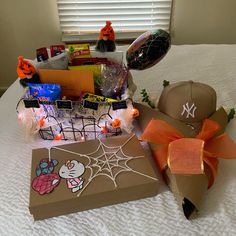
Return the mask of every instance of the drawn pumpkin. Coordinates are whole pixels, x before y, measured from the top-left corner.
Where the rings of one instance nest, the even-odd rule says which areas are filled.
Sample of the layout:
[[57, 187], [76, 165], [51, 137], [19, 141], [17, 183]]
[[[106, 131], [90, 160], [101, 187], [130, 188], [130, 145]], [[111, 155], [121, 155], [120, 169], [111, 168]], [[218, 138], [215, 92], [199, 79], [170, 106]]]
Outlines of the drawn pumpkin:
[[120, 127], [121, 126], [121, 122], [119, 118], [118, 120], [117, 118], [113, 120], [112, 123], [112, 127], [116, 129]]
[[36, 72], [36, 71], [35, 67], [21, 56], [18, 57], [17, 73], [19, 78], [21, 79], [25, 79], [25, 78], [29, 79], [33, 77], [33, 76]]

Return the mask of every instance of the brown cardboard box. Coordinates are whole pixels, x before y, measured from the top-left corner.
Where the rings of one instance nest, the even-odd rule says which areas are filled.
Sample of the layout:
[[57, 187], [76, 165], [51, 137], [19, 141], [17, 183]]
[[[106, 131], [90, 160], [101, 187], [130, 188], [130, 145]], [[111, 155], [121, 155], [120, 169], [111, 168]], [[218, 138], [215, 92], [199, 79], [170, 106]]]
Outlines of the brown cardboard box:
[[93, 72], [88, 70], [79, 71], [61, 70], [39, 69], [38, 72], [42, 83], [56, 84], [60, 84], [62, 89], [62, 96], [80, 96], [82, 91], [83, 92], [94, 93], [94, 85]]
[[[155, 173], [148, 156], [134, 134], [114, 137], [102, 140], [92, 140], [84, 142], [52, 147], [50, 150], [45, 148], [37, 149], [33, 150], [32, 155], [31, 185], [29, 209], [35, 220], [39, 220], [47, 218], [95, 208], [153, 196], [158, 194], [158, 180]], [[39, 174], [37, 168], [41, 160], [46, 159], [59, 161], [52, 172], [58, 177], [53, 191], [49, 190], [49, 193], [41, 194], [34, 190], [36, 181], [36, 173]], [[68, 173], [71, 174], [71, 178], [65, 178]], [[41, 187], [41, 193], [47, 191]], [[72, 172], [65, 173], [67, 170]]]

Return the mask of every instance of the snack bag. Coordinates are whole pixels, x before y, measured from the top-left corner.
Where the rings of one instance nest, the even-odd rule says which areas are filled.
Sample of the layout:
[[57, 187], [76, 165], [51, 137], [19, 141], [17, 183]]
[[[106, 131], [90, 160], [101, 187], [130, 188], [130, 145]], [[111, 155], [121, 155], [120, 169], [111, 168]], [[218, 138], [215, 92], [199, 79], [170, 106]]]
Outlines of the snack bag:
[[93, 102], [106, 102], [108, 103], [117, 102], [118, 100], [110, 98], [109, 98], [102, 96], [97, 95], [89, 93], [85, 93], [87, 94], [84, 94], [83, 99], [86, 100]]
[[70, 56], [71, 60], [78, 58], [89, 58], [91, 57], [90, 52], [90, 45], [88, 44], [70, 44], [69, 46], [68, 44]]
[[64, 52], [65, 50], [65, 46], [63, 45], [51, 45], [50, 47], [51, 57], [57, 56], [58, 55]]
[[49, 57], [48, 54], [46, 47], [44, 47], [42, 48], [36, 49], [36, 53], [37, 61], [40, 62], [48, 60]]
[[40, 100], [41, 101], [53, 102], [61, 98], [61, 86], [58, 84], [32, 84], [30, 83], [28, 84], [29, 88], [29, 93], [32, 97]]

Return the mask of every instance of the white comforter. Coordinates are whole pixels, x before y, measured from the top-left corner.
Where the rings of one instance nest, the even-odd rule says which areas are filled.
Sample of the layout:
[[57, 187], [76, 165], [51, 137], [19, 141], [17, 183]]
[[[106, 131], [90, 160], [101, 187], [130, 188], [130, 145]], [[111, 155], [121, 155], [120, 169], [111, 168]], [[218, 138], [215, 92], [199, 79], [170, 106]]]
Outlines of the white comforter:
[[[0, 235], [98, 235], [218, 235], [236, 235], [236, 161], [221, 161], [218, 175], [215, 184], [207, 193], [204, 204], [200, 210], [199, 217], [191, 222], [186, 220], [172, 194], [161, 180], [160, 194], [155, 197], [126, 203], [53, 218], [38, 222], [34, 222], [28, 210], [30, 181], [31, 155], [31, 149], [54, 144], [39, 139], [29, 142], [24, 139], [24, 133], [18, 125], [15, 107], [18, 100], [23, 92], [17, 80], [0, 99], [0, 109], [1, 113], [0, 122]], [[168, 54], [159, 64], [145, 71], [131, 71], [138, 89], [135, 95], [135, 100], [140, 100], [140, 92], [144, 87], [153, 97], [158, 97], [162, 89], [162, 80], [168, 80], [174, 82], [182, 80], [193, 80], [207, 83], [216, 89], [218, 96], [218, 104], [228, 107], [235, 107], [236, 101], [236, 45], [196, 45], [192, 46], [172, 46]], [[226, 130], [236, 142], [236, 120], [232, 120]]]

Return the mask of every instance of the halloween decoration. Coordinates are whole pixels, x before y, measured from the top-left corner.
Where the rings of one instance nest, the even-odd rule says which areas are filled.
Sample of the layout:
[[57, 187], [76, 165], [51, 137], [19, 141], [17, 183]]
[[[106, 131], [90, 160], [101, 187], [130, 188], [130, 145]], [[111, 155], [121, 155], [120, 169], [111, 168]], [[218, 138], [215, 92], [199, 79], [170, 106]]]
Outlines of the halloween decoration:
[[96, 46], [96, 50], [102, 52], [111, 52], [115, 51], [116, 48], [115, 43], [115, 34], [113, 28], [111, 26], [112, 23], [110, 21], [106, 21], [106, 25], [100, 31], [99, 39]]
[[119, 118], [118, 120], [117, 118], [113, 120], [112, 123], [112, 127], [115, 128], [119, 128], [121, 126], [121, 122]]
[[132, 111], [132, 117], [135, 118], [139, 116], [139, 110], [135, 108], [133, 108]]
[[127, 64], [130, 69], [141, 70], [147, 69], [147, 68], [151, 67], [157, 63], [165, 56], [169, 49], [171, 44], [170, 37], [170, 35], [165, 31], [160, 29], [152, 31], [148, 31], [143, 34], [136, 39], [130, 46], [127, 51], [126, 57], [127, 61]]
[[36, 71], [35, 67], [21, 56], [18, 57], [17, 73], [19, 78], [20, 78], [20, 82], [22, 86], [26, 87], [28, 83], [41, 83], [38, 74], [37, 75]]

